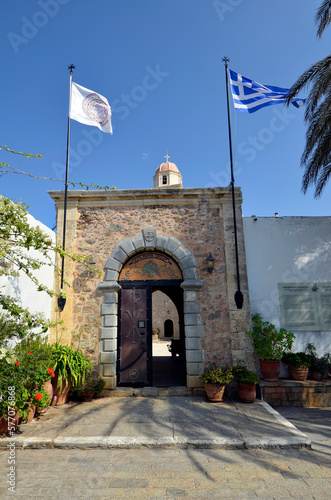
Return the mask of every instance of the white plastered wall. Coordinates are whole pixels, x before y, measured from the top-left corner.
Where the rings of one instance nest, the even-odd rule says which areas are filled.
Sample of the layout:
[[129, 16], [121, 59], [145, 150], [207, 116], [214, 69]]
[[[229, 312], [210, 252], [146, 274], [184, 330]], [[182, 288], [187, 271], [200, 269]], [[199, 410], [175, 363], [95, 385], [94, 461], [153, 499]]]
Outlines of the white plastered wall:
[[[254, 217], [243, 218], [249, 289], [252, 313], [257, 312], [261, 314], [264, 319], [278, 326], [282, 326], [278, 290], [278, 283], [331, 282], [331, 217]], [[296, 338], [293, 348], [294, 351], [303, 351], [308, 342], [312, 342], [315, 346], [319, 355], [331, 351], [331, 332], [314, 331], [316, 332], [295, 332]]]
[[[19, 277], [0, 276], [0, 282], [1, 292], [6, 295], [16, 298], [21, 306], [28, 309], [32, 313], [43, 313], [47, 319], [51, 319], [51, 312], [52, 298], [45, 292], [38, 292], [36, 286], [23, 271]], [[53, 287], [54, 273], [54, 267], [49, 265], [44, 265], [33, 273], [41, 284], [45, 285], [52, 290]], [[30, 215], [28, 213], [27, 218], [31, 227], [39, 227], [55, 244], [55, 233], [53, 231]], [[30, 250], [26, 252], [29, 256], [43, 260], [41, 254], [36, 250]], [[50, 251], [50, 256], [54, 264], [55, 259], [54, 251]]]

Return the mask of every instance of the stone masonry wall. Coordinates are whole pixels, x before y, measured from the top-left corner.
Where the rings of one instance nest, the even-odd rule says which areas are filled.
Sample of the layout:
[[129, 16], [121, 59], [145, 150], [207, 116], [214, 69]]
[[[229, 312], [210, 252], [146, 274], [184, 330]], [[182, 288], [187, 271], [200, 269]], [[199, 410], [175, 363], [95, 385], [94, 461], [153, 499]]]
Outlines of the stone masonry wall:
[[[158, 234], [177, 238], [190, 251], [197, 262], [199, 277], [204, 283], [202, 290], [196, 292], [196, 296], [201, 306], [201, 315], [205, 334], [200, 346], [205, 352], [205, 362], [212, 361], [224, 363], [243, 362], [252, 368], [251, 348], [244, 335], [249, 325], [250, 313], [245, 262], [245, 258], [240, 205], [238, 210], [239, 220], [239, 242], [243, 290], [245, 297], [244, 309], [237, 312], [232, 295], [236, 289], [233, 232], [230, 192], [228, 188], [217, 188], [220, 190], [177, 190], [173, 195], [155, 190], [128, 191], [127, 198], [115, 192], [118, 199], [112, 199], [111, 193], [91, 195], [71, 192], [71, 204], [76, 200], [77, 210], [75, 234], [70, 233], [68, 245], [74, 246], [75, 251], [92, 257], [94, 267], [102, 270], [105, 263], [117, 244], [126, 238], [141, 235], [143, 228], [156, 228]], [[72, 339], [83, 348], [95, 364], [98, 364], [101, 297], [96, 292], [97, 284], [104, 280], [94, 271], [89, 271], [81, 264], [76, 264], [72, 277], [67, 275], [66, 279], [73, 282], [73, 289], [66, 292], [73, 305], [66, 313], [66, 327], [72, 332]], [[61, 225], [61, 192], [51, 192], [51, 196], [58, 202], [58, 219]], [[210, 252], [215, 259], [214, 270], [210, 275], [207, 268], [206, 259]], [[146, 198], [142, 199], [146, 191]]]
[[[147, 207], [100, 209], [79, 209], [79, 216], [77, 226], [76, 251], [83, 254], [89, 254], [94, 257], [97, 267], [102, 269], [112, 249], [123, 239], [140, 234], [143, 227], [156, 227], [158, 233], [168, 236], [174, 235], [191, 251], [198, 263], [199, 277], [205, 280], [205, 290], [198, 294], [202, 307], [201, 312], [206, 332], [206, 337], [203, 342], [207, 360], [231, 362], [227, 290], [225, 272], [223, 226], [219, 209], [208, 210], [208, 206], [204, 204], [197, 209], [193, 206], [145, 208]], [[98, 333], [100, 325], [99, 307], [94, 304], [96, 283], [100, 280], [95, 276], [91, 276], [82, 265], [76, 266], [74, 282], [75, 302], [73, 309], [72, 324], [73, 330], [82, 334], [81, 345], [91, 351], [96, 349], [98, 342]], [[210, 275], [207, 271], [205, 260], [210, 251], [216, 259], [215, 272]]]

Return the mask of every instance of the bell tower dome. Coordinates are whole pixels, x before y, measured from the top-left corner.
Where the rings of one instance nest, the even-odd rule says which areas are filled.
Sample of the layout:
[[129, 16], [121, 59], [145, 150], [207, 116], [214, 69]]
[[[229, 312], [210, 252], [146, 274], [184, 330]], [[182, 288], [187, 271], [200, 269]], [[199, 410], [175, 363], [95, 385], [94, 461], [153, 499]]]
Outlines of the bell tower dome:
[[169, 162], [169, 158], [168, 153], [165, 157], [166, 161], [160, 165], [157, 169], [153, 178], [154, 184], [154, 188], [183, 188], [182, 181], [182, 177], [177, 167], [174, 163]]

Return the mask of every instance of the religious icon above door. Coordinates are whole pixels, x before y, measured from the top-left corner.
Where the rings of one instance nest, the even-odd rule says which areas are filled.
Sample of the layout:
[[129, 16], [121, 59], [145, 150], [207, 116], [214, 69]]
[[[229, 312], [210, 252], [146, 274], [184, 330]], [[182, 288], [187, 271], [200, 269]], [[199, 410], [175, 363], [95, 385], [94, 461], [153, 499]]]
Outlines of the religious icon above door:
[[169, 257], [165, 254], [158, 252], [144, 252], [134, 256], [126, 262], [121, 271], [119, 277], [119, 281], [156, 280], [182, 280], [182, 274], [177, 264]]

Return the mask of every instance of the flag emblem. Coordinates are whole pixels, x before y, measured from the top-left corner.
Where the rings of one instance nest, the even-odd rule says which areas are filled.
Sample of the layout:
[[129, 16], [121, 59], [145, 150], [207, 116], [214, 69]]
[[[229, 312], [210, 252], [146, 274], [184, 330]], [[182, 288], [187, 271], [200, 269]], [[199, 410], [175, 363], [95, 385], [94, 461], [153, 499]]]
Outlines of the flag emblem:
[[[287, 89], [271, 86], [266, 86], [245, 77], [231, 70], [230, 71], [230, 80], [233, 99], [235, 110], [238, 112], [245, 112], [252, 113], [264, 107], [276, 104], [280, 104], [285, 102], [289, 89]], [[294, 106], [298, 108], [304, 105], [306, 99], [294, 98], [290, 101]]]
[[98, 123], [103, 127], [110, 121], [111, 117], [111, 110], [107, 100], [95, 92], [91, 94], [87, 95], [84, 99], [82, 104], [84, 112], [91, 118]]

